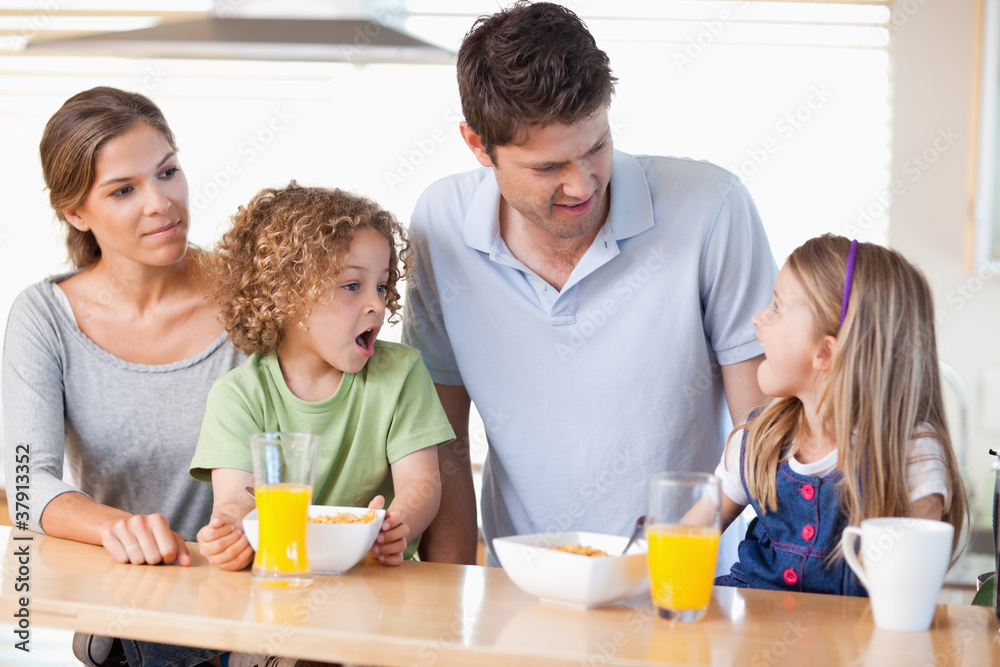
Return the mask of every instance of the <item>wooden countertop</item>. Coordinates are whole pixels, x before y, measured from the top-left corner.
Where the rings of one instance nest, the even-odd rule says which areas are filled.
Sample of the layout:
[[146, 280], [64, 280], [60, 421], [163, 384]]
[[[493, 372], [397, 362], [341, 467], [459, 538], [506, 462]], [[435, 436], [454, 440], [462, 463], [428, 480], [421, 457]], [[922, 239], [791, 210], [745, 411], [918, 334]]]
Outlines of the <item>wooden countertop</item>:
[[920, 633], [898, 633], [874, 629], [867, 599], [716, 587], [706, 619], [692, 625], [673, 625], [658, 618], [645, 598], [588, 612], [542, 604], [516, 587], [501, 569], [416, 562], [392, 569], [369, 561], [340, 577], [317, 577], [314, 587], [294, 592], [266, 590], [250, 584], [248, 571], [230, 574], [208, 566], [192, 544], [193, 567], [117, 565], [101, 548], [0, 527], [4, 550], [0, 615], [13, 621], [27, 596], [30, 624], [131, 638], [359, 664], [421, 667], [459, 665], [531, 667], [537, 665], [780, 665], [983, 665], [1000, 664], [1000, 638], [992, 608], [939, 604], [931, 631]]

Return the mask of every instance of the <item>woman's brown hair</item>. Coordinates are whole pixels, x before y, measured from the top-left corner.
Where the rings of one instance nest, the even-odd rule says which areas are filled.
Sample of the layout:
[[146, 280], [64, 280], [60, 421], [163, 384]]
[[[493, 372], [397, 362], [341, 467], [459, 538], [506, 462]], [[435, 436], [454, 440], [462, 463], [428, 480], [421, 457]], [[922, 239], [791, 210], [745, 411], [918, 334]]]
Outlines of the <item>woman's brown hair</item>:
[[67, 100], [46, 124], [40, 144], [40, 154], [44, 178], [49, 192], [50, 203], [58, 218], [66, 223], [69, 258], [75, 267], [82, 268], [95, 264], [101, 258], [101, 249], [92, 232], [79, 230], [67, 223], [64, 212], [83, 205], [95, 179], [96, 161], [100, 151], [107, 142], [124, 134], [140, 124], [146, 124], [160, 132], [173, 150], [177, 150], [174, 137], [160, 109], [143, 95], [108, 87], [97, 87], [77, 94]]
[[472, 130], [479, 136], [487, 153], [495, 159], [494, 147], [523, 142], [530, 127], [558, 123], [570, 125], [587, 118], [610, 104], [616, 80], [611, 71], [608, 56], [601, 50], [581, 19], [571, 10], [556, 4], [519, 2], [503, 11], [478, 19], [465, 37], [458, 53], [457, 76], [463, 113]]

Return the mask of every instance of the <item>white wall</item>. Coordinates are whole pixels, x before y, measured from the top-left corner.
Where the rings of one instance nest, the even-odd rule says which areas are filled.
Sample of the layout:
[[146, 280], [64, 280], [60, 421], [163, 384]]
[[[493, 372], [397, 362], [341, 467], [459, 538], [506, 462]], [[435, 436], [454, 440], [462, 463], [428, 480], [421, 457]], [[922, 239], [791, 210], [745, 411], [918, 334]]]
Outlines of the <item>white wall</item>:
[[978, 525], [988, 525], [992, 509], [992, 474], [987, 449], [1000, 447], [1000, 429], [988, 426], [1000, 422], [1000, 402], [986, 402], [984, 382], [987, 371], [1000, 371], [1000, 280], [981, 277], [992, 275], [977, 261], [967, 270], [966, 245], [975, 140], [973, 122], [977, 81], [973, 80], [978, 36], [976, 18], [979, 0], [912, 0], [897, 5], [915, 8], [893, 32], [892, 43], [894, 93], [893, 149], [892, 174], [906, 190], [892, 203], [889, 242], [924, 270], [935, 293], [940, 357], [962, 375], [971, 393], [970, 413], [969, 476], [974, 480]]

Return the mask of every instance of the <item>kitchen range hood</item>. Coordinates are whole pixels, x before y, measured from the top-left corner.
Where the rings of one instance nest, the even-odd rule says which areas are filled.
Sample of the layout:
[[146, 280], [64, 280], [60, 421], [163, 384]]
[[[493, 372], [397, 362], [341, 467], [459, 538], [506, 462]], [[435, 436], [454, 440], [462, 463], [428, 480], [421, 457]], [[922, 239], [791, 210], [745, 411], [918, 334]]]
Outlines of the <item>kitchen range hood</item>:
[[34, 55], [77, 55], [152, 58], [315, 61], [361, 63], [395, 62], [418, 63], [449, 63], [454, 61], [454, 53], [372, 20], [350, 18], [322, 19], [290, 18], [231, 18], [207, 17], [202, 19], [164, 23], [155, 27], [50, 40], [32, 40], [23, 52]]

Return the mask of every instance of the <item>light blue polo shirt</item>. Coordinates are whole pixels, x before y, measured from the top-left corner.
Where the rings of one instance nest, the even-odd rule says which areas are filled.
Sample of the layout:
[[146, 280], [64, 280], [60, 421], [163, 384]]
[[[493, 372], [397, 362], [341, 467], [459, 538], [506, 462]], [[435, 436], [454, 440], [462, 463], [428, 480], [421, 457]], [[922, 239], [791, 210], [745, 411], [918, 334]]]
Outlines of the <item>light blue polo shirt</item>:
[[755, 205], [737, 176], [709, 163], [674, 158], [637, 156], [614, 152], [609, 219], [559, 292], [511, 255], [499, 233], [498, 215], [500, 194], [491, 168], [447, 177], [429, 187], [417, 203], [409, 230], [417, 261], [415, 280], [408, 291], [403, 341], [419, 349], [436, 384], [464, 385], [484, 420], [489, 447], [482, 488], [483, 534], [489, 546], [497, 536], [569, 530], [628, 535], [637, 517], [646, 513], [646, 482], [651, 473], [667, 470], [714, 471], [730, 427], [719, 367], [762, 355], [750, 317], [768, 304], [777, 270]]

